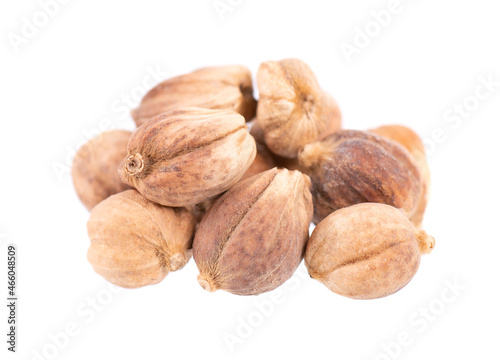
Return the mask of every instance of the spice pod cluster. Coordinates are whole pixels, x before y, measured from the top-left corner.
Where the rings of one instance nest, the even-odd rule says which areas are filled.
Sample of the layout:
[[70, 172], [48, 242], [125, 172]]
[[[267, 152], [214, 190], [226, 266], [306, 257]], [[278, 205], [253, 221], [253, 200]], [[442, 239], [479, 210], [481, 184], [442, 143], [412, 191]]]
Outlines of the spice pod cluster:
[[[388, 125], [364, 131], [343, 129], [339, 107], [333, 97], [322, 89], [309, 65], [297, 59], [262, 62], [256, 76], [260, 100], [255, 100], [250, 70], [241, 65], [205, 68], [167, 80], [150, 90], [132, 114], [137, 126], [134, 132], [119, 130], [108, 131], [91, 140], [80, 149], [74, 159], [72, 175], [77, 195], [91, 213], [87, 226], [90, 243], [87, 258], [96, 272], [112, 283], [125, 288], [136, 288], [161, 282], [170, 272], [180, 270], [193, 257], [199, 270], [198, 284], [210, 293], [220, 289], [238, 295], [254, 295], [275, 289], [291, 277], [303, 259], [310, 275], [335, 293], [355, 299], [374, 299], [392, 294], [404, 287], [417, 272], [422, 254], [430, 253], [435, 240], [421, 229], [429, 193], [430, 177], [423, 144], [416, 133], [403, 125]], [[311, 222], [317, 225], [309, 236]]]

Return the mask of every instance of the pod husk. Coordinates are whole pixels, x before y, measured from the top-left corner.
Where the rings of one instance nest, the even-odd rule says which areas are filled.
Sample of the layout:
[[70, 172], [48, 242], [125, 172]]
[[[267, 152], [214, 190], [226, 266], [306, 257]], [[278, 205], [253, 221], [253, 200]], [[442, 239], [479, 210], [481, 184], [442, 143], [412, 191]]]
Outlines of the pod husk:
[[87, 256], [95, 271], [113, 284], [126, 288], [136, 288], [158, 283], [163, 280], [169, 272], [178, 270], [184, 266], [191, 257], [192, 240], [196, 223], [193, 215], [184, 208], [170, 208], [159, 205], [145, 199], [141, 194], [134, 190], [129, 190], [110, 197], [95, 207], [92, 211], [87, 225], [88, 233], [91, 243]]
[[198, 227], [193, 245], [193, 255], [200, 273], [197, 279], [203, 288], [212, 292], [220, 289], [239, 295], [255, 295], [274, 289], [292, 276], [303, 257], [308, 237], [308, 230], [313, 211], [309, 178], [300, 172], [274, 168], [238, 183], [216, 201]]

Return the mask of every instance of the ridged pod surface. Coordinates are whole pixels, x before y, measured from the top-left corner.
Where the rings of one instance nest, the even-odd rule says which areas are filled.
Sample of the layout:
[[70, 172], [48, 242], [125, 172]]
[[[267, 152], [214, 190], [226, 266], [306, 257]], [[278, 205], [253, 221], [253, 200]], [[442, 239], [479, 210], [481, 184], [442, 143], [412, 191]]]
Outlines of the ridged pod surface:
[[135, 288], [158, 283], [165, 278], [168, 272], [177, 270], [183, 267], [191, 257], [192, 242], [196, 222], [193, 215], [184, 208], [169, 208], [150, 202], [135, 190], [129, 190], [110, 197], [99, 204], [92, 211], [87, 225], [88, 233], [91, 243], [88, 253], [88, 259], [95, 271], [113, 284], [126, 288]]
[[435, 246], [434, 238], [416, 229], [402, 211], [388, 205], [372, 203], [363, 203], [336, 211], [319, 223], [314, 230], [308, 243], [305, 259], [305, 263], [312, 278], [317, 279], [334, 292], [347, 297], [358, 299], [374, 299], [390, 295], [401, 289], [413, 278], [419, 266], [421, 254], [429, 253]]
[[341, 123], [341, 116], [339, 108], [335, 100], [327, 93], [321, 89], [314, 74], [307, 64], [297, 59], [287, 59], [279, 61], [268, 61], [261, 64], [257, 74], [257, 82], [260, 96], [257, 108], [257, 123], [262, 132], [266, 144], [273, 153], [288, 158], [296, 158], [300, 148], [340, 129]]
[[167, 206], [181, 207], [200, 203], [225, 191], [240, 179], [255, 159], [256, 153], [255, 141], [247, 130], [243, 117], [234, 111], [226, 110], [213, 110], [197, 108], [178, 108], [152, 119], [137, 129], [132, 135], [128, 144], [128, 155], [120, 167], [120, 174], [123, 181], [137, 189], [141, 194], [151, 201]]
[[342, 130], [318, 142], [306, 145], [299, 154], [299, 164], [302, 171], [310, 176], [313, 184], [312, 191], [315, 211], [313, 221], [317, 223], [336, 210], [363, 202], [373, 202], [387, 204], [401, 209], [410, 217], [415, 211], [419, 200], [421, 189], [421, 175], [417, 165], [408, 151], [402, 146], [395, 142], [368, 132], [352, 130]]
[[131, 113], [138, 127], [154, 117], [174, 108], [190, 106], [212, 109], [222, 109], [233, 110], [243, 115], [248, 122], [255, 116], [257, 103], [253, 96], [253, 90], [251, 74], [246, 67], [239, 65], [209, 67], [200, 69], [191, 73], [169, 79], [157, 85], [144, 96], [139, 107]]
[[308, 232], [313, 210], [309, 178], [300, 172], [274, 168], [240, 182], [227, 191], [210, 209], [198, 227], [193, 245], [193, 255], [200, 272], [198, 279], [201, 286], [208, 291], [214, 291], [220, 289], [239, 295], [253, 295], [272, 290], [290, 278], [302, 260], [308, 238]]

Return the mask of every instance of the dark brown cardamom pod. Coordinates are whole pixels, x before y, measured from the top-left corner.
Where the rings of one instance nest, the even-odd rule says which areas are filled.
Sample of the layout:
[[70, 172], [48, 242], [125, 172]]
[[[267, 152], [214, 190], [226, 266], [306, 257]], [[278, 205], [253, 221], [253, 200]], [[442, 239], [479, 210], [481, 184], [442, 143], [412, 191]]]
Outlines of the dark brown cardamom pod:
[[376, 134], [395, 141], [405, 147], [410, 153], [412, 155], [418, 166], [422, 175], [422, 188], [418, 205], [413, 215], [411, 215], [410, 219], [417, 228], [421, 228], [430, 192], [430, 171], [426, 156], [424, 144], [419, 136], [414, 131], [407, 127], [400, 125], [386, 125], [375, 129], [369, 130]]
[[331, 213], [339, 209], [360, 203], [371, 202], [387, 204], [402, 209], [409, 217], [414, 213], [419, 200], [421, 188], [421, 174], [410, 153], [402, 146], [395, 142], [368, 132], [352, 130], [342, 130], [325, 138], [321, 141], [307, 145], [299, 152], [299, 164], [301, 168], [311, 179], [313, 184], [312, 191], [315, 209], [314, 222], [318, 223]]

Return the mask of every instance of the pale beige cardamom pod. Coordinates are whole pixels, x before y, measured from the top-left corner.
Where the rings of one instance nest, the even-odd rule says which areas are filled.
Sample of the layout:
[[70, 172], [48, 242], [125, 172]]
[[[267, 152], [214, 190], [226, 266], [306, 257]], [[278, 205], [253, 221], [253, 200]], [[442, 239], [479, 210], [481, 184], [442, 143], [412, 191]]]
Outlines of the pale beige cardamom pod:
[[319, 280], [332, 291], [341, 295], [357, 299], [373, 299], [391, 295], [407, 285], [416, 273], [420, 263], [421, 254], [429, 254], [436, 244], [434, 238], [415, 228], [403, 212], [389, 205], [373, 203], [364, 203], [341, 209], [331, 214], [318, 224], [312, 234], [307, 246], [305, 263], [312, 278]]
[[89, 211], [100, 202], [112, 195], [132, 188], [121, 180], [117, 170], [119, 165], [123, 158], [127, 153], [127, 145], [131, 132], [123, 130], [112, 130], [104, 132], [87, 142], [79, 149], [74, 158], [71, 170], [72, 178], [75, 190], [81, 201]]
[[158, 283], [164, 279], [168, 272], [177, 270], [183, 267], [191, 257], [192, 240], [196, 223], [193, 215], [184, 208], [171, 208], [162, 206], [147, 200], [135, 190], [129, 190], [112, 196], [97, 205], [92, 211], [87, 225], [88, 233], [91, 243], [88, 253], [88, 259], [95, 271], [113, 284], [126, 288], [135, 288]]
[[313, 72], [305, 63], [297, 59], [287, 59], [279, 61], [268, 61], [261, 64], [257, 74], [257, 82], [260, 96], [257, 108], [257, 123], [266, 144], [273, 153], [286, 158], [296, 158], [299, 150], [305, 145], [311, 143], [339, 130], [341, 125], [341, 115], [336, 101], [327, 93], [321, 89]]
[[243, 115], [248, 122], [256, 115], [256, 101], [253, 96], [253, 88], [251, 74], [246, 67], [239, 65], [223, 66], [202, 68], [194, 72], [169, 79], [157, 85], [144, 96], [138, 108], [131, 112], [138, 127], [152, 118], [174, 108], [190, 106], [212, 109], [224, 109], [233, 110]]
[[214, 110], [188, 107], [172, 110], [152, 119], [136, 130], [130, 138], [128, 145], [128, 154], [120, 166], [120, 174], [123, 181], [137, 189], [143, 196], [152, 201], [166, 206], [181, 207], [198, 204], [222, 193], [241, 179], [256, 157], [255, 141], [248, 131], [243, 116], [231, 110]]

